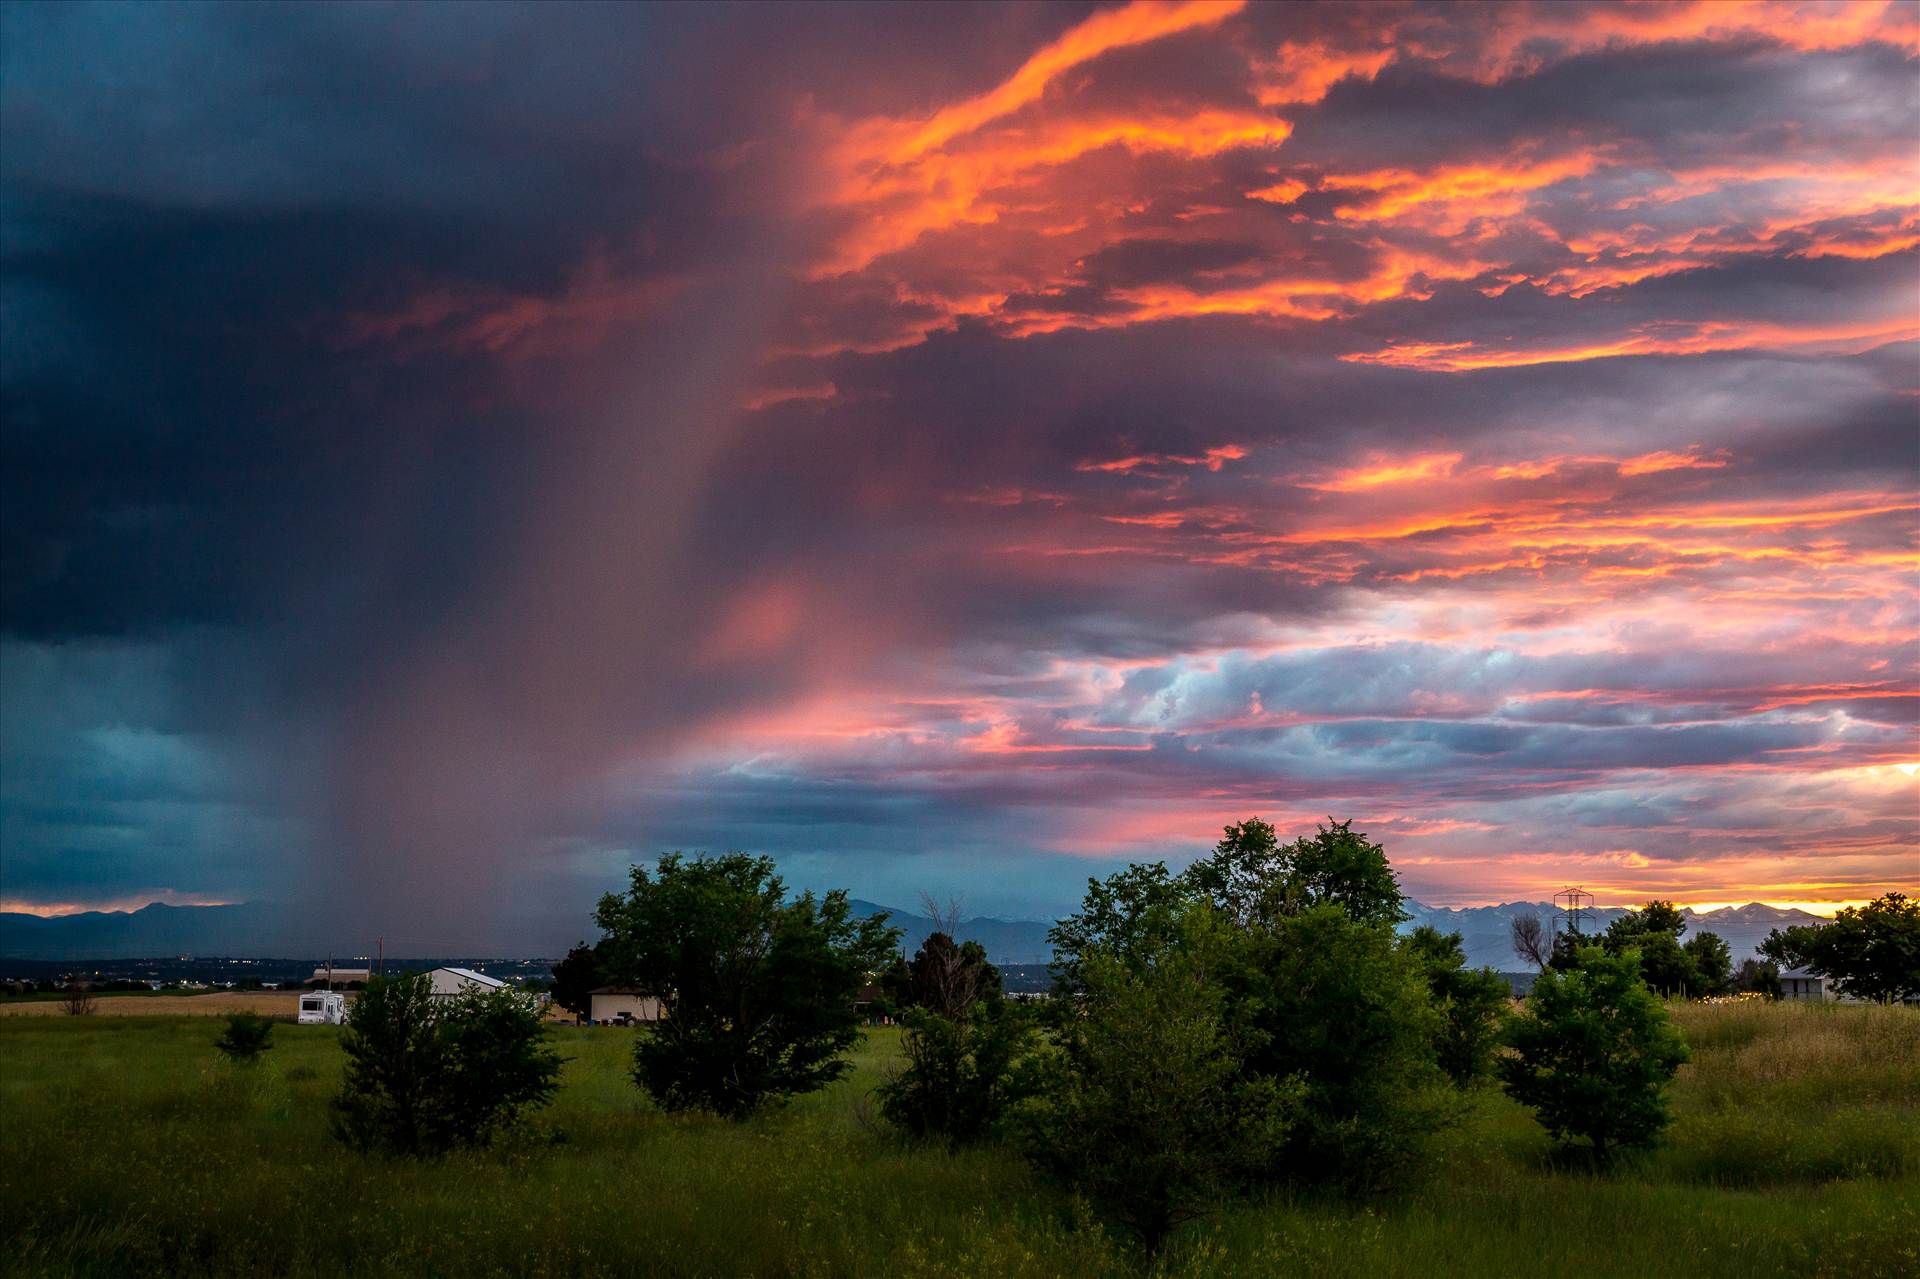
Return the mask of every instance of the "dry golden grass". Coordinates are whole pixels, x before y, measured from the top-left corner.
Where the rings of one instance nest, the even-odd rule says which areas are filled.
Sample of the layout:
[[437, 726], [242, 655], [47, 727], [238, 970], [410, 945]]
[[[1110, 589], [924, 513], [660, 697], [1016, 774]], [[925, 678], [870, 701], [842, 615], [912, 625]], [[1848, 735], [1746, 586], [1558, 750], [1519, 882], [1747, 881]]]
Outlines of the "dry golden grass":
[[[298, 991], [243, 992], [220, 991], [191, 995], [102, 994], [95, 997], [94, 1015], [120, 1016], [219, 1015], [239, 1011], [253, 1011], [266, 1016], [295, 1017], [298, 1010]], [[0, 1004], [0, 1016], [62, 1016], [65, 1011], [63, 1003], [57, 1000], [25, 1000]]]
[[1791, 1081], [1855, 1081], [1875, 1085], [1903, 1083], [1910, 1088], [1920, 1077], [1920, 1017], [1903, 1007], [1782, 1001], [1675, 1005], [1672, 1013], [1693, 1049], [1693, 1064], [1685, 1069], [1709, 1077], [1723, 1088], [1775, 1085]]

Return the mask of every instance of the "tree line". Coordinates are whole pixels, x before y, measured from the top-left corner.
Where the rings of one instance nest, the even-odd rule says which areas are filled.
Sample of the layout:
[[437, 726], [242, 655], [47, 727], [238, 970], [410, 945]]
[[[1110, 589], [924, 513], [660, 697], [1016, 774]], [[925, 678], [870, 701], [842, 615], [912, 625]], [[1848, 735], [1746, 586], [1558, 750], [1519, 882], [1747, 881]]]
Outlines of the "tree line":
[[[1531, 1110], [1555, 1140], [1598, 1164], [1656, 1140], [1671, 1118], [1665, 1090], [1689, 1052], [1656, 990], [1697, 991], [1726, 978], [1725, 944], [1680, 943], [1671, 903], [1653, 902], [1596, 938], [1558, 942], [1519, 1008], [1498, 973], [1466, 966], [1460, 937], [1423, 927], [1401, 936], [1405, 901], [1383, 848], [1341, 821], [1285, 843], [1270, 824], [1254, 818], [1228, 827], [1210, 855], [1181, 872], [1150, 862], [1089, 883], [1080, 909], [1054, 926], [1056, 997], [1035, 1005], [1007, 1000], [983, 949], [937, 930], [907, 959], [884, 916], [856, 918], [844, 891], [790, 896], [768, 857], [668, 855], [598, 903], [599, 943], [576, 948], [555, 970], [555, 1000], [580, 1010], [593, 986], [612, 983], [655, 993], [664, 1017], [634, 1038], [631, 1078], [659, 1107], [742, 1119], [846, 1076], [864, 1015], [855, 1005], [876, 996], [903, 1013], [902, 1057], [873, 1092], [879, 1114], [906, 1140], [957, 1147], [1004, 1142], [1153, 1252], [1173, 1229], [1228, 1197], [1309, 1184], [1358, 1197], [1410, 1184], [1432, 1164], [1438, 1137], [1462, 1120], [1475, 1090], [1498, 1086]], [[414, 977], [372, 982], [343, 1033], [350, 1063], [335, 1126], [354, 1145], [416, 1155], [483, 1141], [552, 1095], [559, 1064], [536, 1012], [512, 991], [435, 1002]], [[1911, 927], [1915, 907], [1897, 896], [1867, 924]]]

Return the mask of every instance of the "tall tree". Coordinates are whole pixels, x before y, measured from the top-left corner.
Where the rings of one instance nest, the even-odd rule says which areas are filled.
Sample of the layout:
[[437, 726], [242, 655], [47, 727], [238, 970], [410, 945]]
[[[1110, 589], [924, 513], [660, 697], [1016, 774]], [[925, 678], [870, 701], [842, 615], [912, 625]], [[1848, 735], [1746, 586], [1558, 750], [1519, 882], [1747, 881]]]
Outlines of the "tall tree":
[[1272, 826], [1255, 817], [1227, 827], [1211, 855], [1190, 867], [1184, 877], [1187, 884], [1243, 927], [1331, 903], [1360, 922], [1394, 924], [1406, 918], [1399, 886], [1382, 846], [1353, 831], [1351, 820], [1320, 826], [1315, 834], [1281, 845]]
[[1859, 908], [1844, 908], [1830, 924], [1774, 929], [1760, 948], [1762, 954], [1782, 968], [1803, 968], [1830, 979], [1841, 994], [1869, 1000], [1920, 1000], [1920, 902], [1893, 891]]
[[1439, 1066], [1457, 1086], [1468, 1087], [1489, 1077], [1511, 998], [1507, 981], [1489, 968], [1468, 969], [1460, 933], [1441, 934], [1436, 928], [1423, 925], [1406, 937], [1401, 945], [1420, 963], [1441, 1022], [1436, 1045]]
[[667, 854], [653, 871], [632, 867], [628, 892], [603, 897], [595, 917], [606, 935], [601, 953], [609, 979], [660, 993], [665, 1015], [653, 1030], [636, 1041], [634, 1079], [668, 1110], [703, 1108], [741, 1119], [771, 1101], [823, 1087], [851, 1068], [842, 1056], [859, 1038], [858, 994], [896, 945], [900, 934], [881, 916], [854, 918], [844, 890], [817, 898], [810, 892], [791, 901], [771, 859], [735, 852], [714, 858]]
[[555, 1004], [583, 1018], [591, 1012], [591, 991], [603, 985], [598, 949], [581, 942], [571, 949], [564, 958], [552, 967], [552, 997]]
[[1302, 1101], [1302, 1084], [1246, 1071], [1246, 1029], [1228, 1002], [1219, 972], [1235, 942], [1207, 903], [1190, 902], [1171, 908], [1147, 946], [1124, 957], [1098, 943], [1080, 953], [1082, 992], [1075, 1015], [1062, 1023], [1056, 1072], [1029, 1115], [1031, 1155], [1041, 1167], [1086, 1195], [1099, 1211], [1138, 1236], [1149, 1253], [1156, 1252], [1173, 1227], [1213, 1209], [1224, 1195], [1262, 1180], [1283, 1148]]

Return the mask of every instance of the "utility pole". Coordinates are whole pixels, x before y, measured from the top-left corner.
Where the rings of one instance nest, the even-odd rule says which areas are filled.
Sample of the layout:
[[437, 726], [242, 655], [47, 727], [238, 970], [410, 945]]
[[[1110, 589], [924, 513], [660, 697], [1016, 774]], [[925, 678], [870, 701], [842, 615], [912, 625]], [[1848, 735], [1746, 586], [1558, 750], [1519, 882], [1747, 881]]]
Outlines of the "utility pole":
[[384, 971], [384, 936], [376, 938], [377, 953], [376, 966], [376, 973], [383, 975]]

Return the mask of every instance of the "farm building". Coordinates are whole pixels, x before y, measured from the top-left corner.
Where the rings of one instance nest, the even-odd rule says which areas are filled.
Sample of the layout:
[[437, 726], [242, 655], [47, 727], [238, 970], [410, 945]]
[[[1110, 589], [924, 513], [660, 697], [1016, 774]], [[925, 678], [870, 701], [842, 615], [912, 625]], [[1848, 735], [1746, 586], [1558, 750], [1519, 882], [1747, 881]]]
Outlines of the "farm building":
[[506, 987], [506, 983], [500, 979], [466, 968], [446, 966], [430, 970], [432, 993], [435, 997], [452, 998], [472, 990], [481, 993]]
[[337, 967], [329, 965], [315, 968], [312, 977], [308, 979], [309, 983], [330, 983], [334, 986], [343, 986], [354, 983], [364, 984], [371, 978], [371, 970], [363, 967]]
[[590, 1005], [589, 1017], [596, 1023], [623, 1020], [652, 1022], [659, 1020], [662, 1014], [660, 1001], [655, 995], [637, 988], [609, 986], [589, 991]]
[[1791, 1000], [1823, 1000], [1827, 998], [1823, 978], [1804, 969], [1783, 970], [1779, 976], [1781, 987], [1781, 998]]

